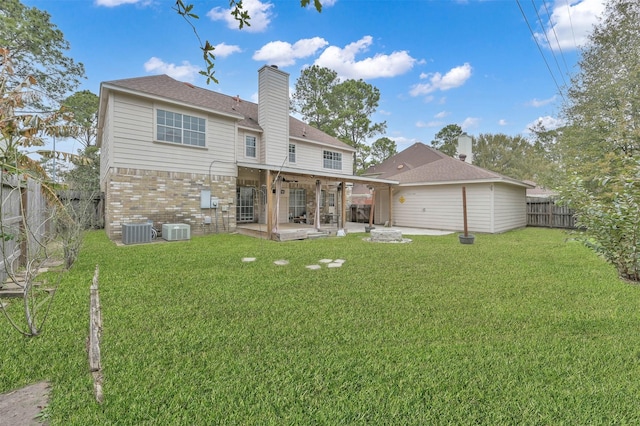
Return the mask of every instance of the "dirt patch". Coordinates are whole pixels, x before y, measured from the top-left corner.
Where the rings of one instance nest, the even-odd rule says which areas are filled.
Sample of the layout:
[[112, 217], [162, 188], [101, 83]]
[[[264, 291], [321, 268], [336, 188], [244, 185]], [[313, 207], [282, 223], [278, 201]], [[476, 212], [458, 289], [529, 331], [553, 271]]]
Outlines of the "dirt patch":
[[41, 382], [15, 390], [0, 395], [0, 426], [47, 425], [46, 419], [38, 418], [43, 409], [48, 405], [48, 396], [51, 385], [47, 382]]

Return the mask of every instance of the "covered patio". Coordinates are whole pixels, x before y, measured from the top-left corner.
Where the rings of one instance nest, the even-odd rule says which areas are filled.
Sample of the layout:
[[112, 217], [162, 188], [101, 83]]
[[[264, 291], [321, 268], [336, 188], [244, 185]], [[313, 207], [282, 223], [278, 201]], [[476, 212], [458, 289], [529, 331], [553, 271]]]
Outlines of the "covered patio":
[[[336, 234], [338, 230], [345, 229], [347, 221], [347, 190], [355, 183], [368, 185], [374, 192], [383, 188], [390, 199], [387, 205], [392, 205], [393, 189], [397, 182], [391, 180], [323, 172], [312, 171], [289, 167], [276, 168], [261, 164], [238, 163], [238, 208], [240, 212], [237, 223], [238, 232], [280, 241], [299, 239]], [[245, 203], [251, 208], [251, 213], [242, 216], [243, 206], [241, 196], [243, 190], [251, 200]]]

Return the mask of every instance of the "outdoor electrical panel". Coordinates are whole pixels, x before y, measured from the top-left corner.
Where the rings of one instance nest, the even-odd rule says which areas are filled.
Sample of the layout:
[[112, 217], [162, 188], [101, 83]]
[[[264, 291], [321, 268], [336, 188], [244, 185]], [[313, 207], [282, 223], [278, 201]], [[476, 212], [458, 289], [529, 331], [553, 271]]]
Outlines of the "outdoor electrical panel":
[[201, 190], [201, 204], [200, 208], [207, 209], [211, 208], [210, 199], [211, 197], [210, 190]]
[[210, 208], [217, 209], [218, 207], [219, 199], [220, 198], [211, 196], [211, 191], [209, 190], [201, 190], [201, 206], [199, 206], [203, 209], [212, 209]]

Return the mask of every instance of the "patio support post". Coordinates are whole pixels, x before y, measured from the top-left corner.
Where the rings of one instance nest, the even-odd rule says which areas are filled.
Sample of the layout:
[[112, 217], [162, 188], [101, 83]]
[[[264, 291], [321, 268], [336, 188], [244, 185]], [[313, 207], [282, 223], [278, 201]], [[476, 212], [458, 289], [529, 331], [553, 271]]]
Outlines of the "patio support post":
[[389, 197], [388, 201], [389, 205], [389, 226], [393, 226], [393, 188], [390, 184], [389, 187]]
[[318, 180], [316, 180], [316, 203], [315, 208], [314, 222], [315, 230], [320, 231], [320, 212], [321, 190], [321, 182], [318, 178]]
[[266, 200], [267, 206], [266, 204], [267, 226], [267, 237], [270, 241], [272, 238], [272, 201], [273, 203], [272, 197], [271, 170], [266, 170]]
[[347, 199], [346, 190], [346, 182], [344, 179], [341, 183], [341, 187], [342, 189], [341, 193], [340, 220], [339, 219], [341, 229], [345, 229], [346, 225], [346, 203]]
[[373, 188], [372, 191], [372, 198], [370, 211], [369, 220], [369, 228], [372, 228], [373, 226], [373, 222], [375, 206], [376, 192], [375, 188]]

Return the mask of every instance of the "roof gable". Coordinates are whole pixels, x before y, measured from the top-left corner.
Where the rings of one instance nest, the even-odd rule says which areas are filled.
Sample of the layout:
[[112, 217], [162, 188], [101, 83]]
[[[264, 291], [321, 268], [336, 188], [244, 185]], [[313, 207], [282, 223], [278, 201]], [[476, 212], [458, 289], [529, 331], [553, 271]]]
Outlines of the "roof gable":
[[381, 163], [368, 169], [365, 175], [374, 175], [380, 178], [397, 180], [401, 184], [414, 184], [445, 183], [476, 181], [502, 181], [524, 187], [530, 186], [525, 183], [462, 161], [449, 156], [435, 149], [418, 142]]

